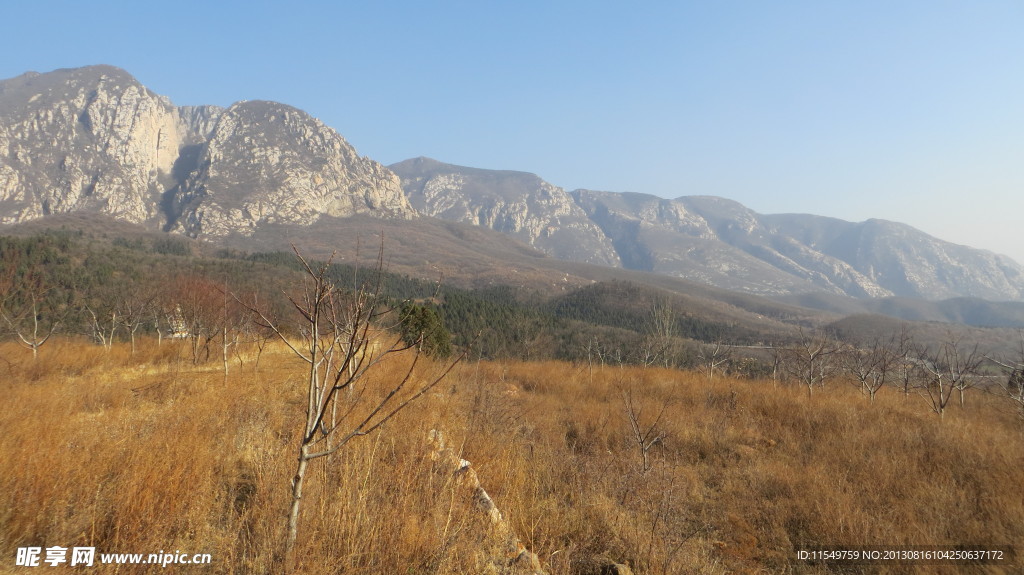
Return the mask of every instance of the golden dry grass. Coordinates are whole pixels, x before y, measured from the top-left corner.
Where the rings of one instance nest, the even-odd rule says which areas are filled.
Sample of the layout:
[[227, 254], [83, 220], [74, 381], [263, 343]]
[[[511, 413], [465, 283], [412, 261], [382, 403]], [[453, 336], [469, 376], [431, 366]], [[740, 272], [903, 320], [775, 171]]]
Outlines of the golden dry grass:
[[[570, 574], [582, 558], [605, 556], [629, 565], [638, 573], [1021, 573], [1022, 563], [1006, 566], [855, 566], [843, 571], [798, 563], [795, 551], [819, 546], [1012, 545], [1024, 539], [1024, 428], [995, 398], [975, 393], [940, 421], [921, 399], [884, 389], [871, 405], [851, 386], [836, 384], [810, 398], [801, 387], [774, 386], [771, 382], [717, 379], [671, 370], [506, 362], [462, 365], [432, 393], [375, 434], [359, 439], [330, 459], [317, 461], [307, 480], [298, 544], [301, 573], [482, 573], [488, 570], [488, 526], [448, 473], [433, 463], [425, 440], [430, 429], [443, 429], [464, 458], [472, 462], [483, 484], [525, 544], [539, 555], [550, 574]], [[279, 573], [303, 398], [303, 366], [278, 346], [265, 352], [256, 371], [252, 354], [225, 377], [217, 364], [192, 365], [181, 343], [144, 341], [134, 356], [121, 345], [111, 351], [72, 340], [45, 345], [38, 361], [11, 343], [0, 344], [0, 539], [0, 572], [13, 571], [18, 546], [94, 546], [101, 552], [146, 553], [169, 550], [212, 554], [211, 566], [133, 566], [63, 569], [75, 573]], [[647, 471], [632, 433], [623, 396], [629, 393], [640, 426], [650, 426], [665, 409], [657, 430], [664, 438], [650, 447]], [[366, 384], [368, 398], [403, 373], [404, 359], [377, 369]], [[418, 377], [423, 381], [442, 366], [422, 363]]]

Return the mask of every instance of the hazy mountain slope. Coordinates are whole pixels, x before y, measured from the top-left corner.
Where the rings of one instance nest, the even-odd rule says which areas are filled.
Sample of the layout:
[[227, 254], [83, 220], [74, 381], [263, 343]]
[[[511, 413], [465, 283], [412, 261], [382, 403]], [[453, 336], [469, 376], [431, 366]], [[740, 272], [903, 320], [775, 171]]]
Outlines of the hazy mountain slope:
[[761, 215], [731, 200], [706, 195], [667, 199], [644, 194], [577, 190], [567, 193], [529, 173], [475, 169], [450, 165], [426, 158], [417, 158], [389, 166], [402, 178], [402, 187], [414, 207], [429, 216], [486, 227], [509, 234], [555, 257], [656, 272], [759, 295], [779, 295], [821, 292], [864, 298], [909, 297], [935, 300], [961, 296], [1013, 301], [1024, 298], [1024, 268], [1008, 258], [939, 240], [909, 226], [878, 220], [854, 223], [832, 218], [798, 214]]
[[486, 170], [451, 165], [420, 157], [388, 166], [401, 177], [403, 188], [412, 205], [422, 214], [447, 220], [473, 224], [506, 233], [544, 252], [562, 259], [615, 266], [620, 265], [619, 257], [608, 239], [594, 223], [590, 221], [565, 191], [544, 181], [535, 175], [523, 172]]
[[571, 195], [581, 207], [612, 240], [624, 263], [630, 268], [646, 270], [707, 283], [725, 288], [766, 295], [817, 290], [813, 284], [776, 267], [723, 241], [709, 222], [682, 202], [643, 194], [629, 194], [576, 190]]
[[1024, 302], [994, 302], [978, 298], [960, 297], [937, 301], [928, 301], [914, 298], [896, 297], [873, 299], [859, 299], [829, 294], [814, 293], [774, 298], [779, 301], [802, 307], [846, 315], [865, 314], [880, 314], [906, 321], [956, 323], [980, 327], [1001, 327], [1024, 328]]
[[611, 237], [616, 248], [633, 256], [622, 258], [626, 264], [735, 289], [767, 295], [823, 291], [836, 294], [874, 298], [894, 296], [934, 299], [973, 297], [1001, 300], [1024, 299], [1024, 268], [1009, 258], [940, 240], [911, 227], [881, 220], [853, 223], [831, 218], [801, 214], [761, 215], [733, 201], [715, 197], [693, 196], [670, 200], [638, 194], [619, 194], [579, 190], [571, 194], [589, 215]]
[[936, 300], [958, 297], [972, 297], [996, 300], [1024, 299], [1024, 268], [1009, 258], [986, 251], [942, 241], [905, 224], [876, 219], [858, 223], [830, 220], [827, 225], [814, 225], [816, 217], [804, 215], [771, 215], [761, 217], [761, 221], [775, 233], [787, 235], [804, 244], [816, 247], [821, 253], [842, 261], [871, 281], [895, 295]]

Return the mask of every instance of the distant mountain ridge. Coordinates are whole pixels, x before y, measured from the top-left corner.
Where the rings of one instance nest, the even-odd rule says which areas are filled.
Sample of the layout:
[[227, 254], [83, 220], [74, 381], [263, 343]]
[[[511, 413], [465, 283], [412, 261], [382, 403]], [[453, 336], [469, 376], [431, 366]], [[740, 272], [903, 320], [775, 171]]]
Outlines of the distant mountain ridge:
[[757, 295], [788, 296], [817, 292], [862, 298], [904, 297], [936, 300], [960, 297], [1024, 301], [1024, 268], [1009, 258], [939, 240], [906, 225], [878, 220], [857, 223], [800, 214], [762, 215], [730, 200], [703, 195], [666, 199], [644, 194], [561, 189], [530, 173], [461, 167], [419, 157], [387, 167], [359, 155], [339, 133], [302, 111], [276, 102], [242, 101], [225, 108], [213, 106], [180, 107], [145, 88], [127, 72], [107, 65], [37, 73], [0, 81], [0, 224], [16, 224], [59, 214], [98, 213], [159, 230], [220, 242], [308, 228], [324, 220], [323, 234], [354, 216], [403, 221], [424, 216], [493, 229], [560, 260], [654, 272]]
[[[419, 157], [389, 166], [402, 178], [402, 187], [418, 210], [432, 216], [490, 227], [513, 235], [546, 253], [568, 259], [597, 262], [670, 275], [760, 295], [777, 296], [820, 291], [863, 298], [907, 297], [934, 300], [963, 297], [1003, 300], [1024, 300], [1024, 269], [1008, 257], [939, 240], [907, 225], [874, 219], [858, 223], [804, 214], [761, 215], [732, 200], [709, 196], [686, 196], [670, 200], [646, 194], [575, 190], [568, 193], [528, 173], [471, 169]], [[532, 221], [556, 222], [576, 232], [573, 256], [565, 256], [570, 251], [547, 236], [527, 233], [509, 222]], [[549, 202], [532, 201], [541, 189], [549, 190]], [[503, 217], [490, 219], [479, 216], [497, 210]]]

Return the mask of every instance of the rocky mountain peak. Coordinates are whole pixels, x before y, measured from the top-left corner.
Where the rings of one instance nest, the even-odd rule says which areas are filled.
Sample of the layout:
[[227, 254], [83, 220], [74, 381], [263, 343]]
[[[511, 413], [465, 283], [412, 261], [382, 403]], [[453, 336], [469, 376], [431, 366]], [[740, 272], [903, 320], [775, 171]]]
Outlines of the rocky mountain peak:
[[338, 133], [300, 110], [272, 102], [240, 102], [226, 109], [211, 106], [175, 107], [168, 98], [152, 93], [125, 71], [109, 66], [93, 66], [39, 74], [31, 73], [0, 82], [0, 223], [16, 223], [59, 213], [92, 211], [196, 236], [248, 233], [266, 221], [310, 225], [321, 215], [371, 214], [386, 217], [412, 218], [415, 213], [402, 194], [397, 177], [378, 163], [360, 157]]
[[31, 74], [0, 82], [0, 203], [3, 207], [1, 221], [8, 223], [38, 218], [48, 214], [78, 211], [101, 211], [137, 223], [157, 218], [159, 210], [153, 196], [160, 192], [159, 175], [171, 173], [185, 129], [170, 101], [151, 93], [123, 70], [106, 65], [86, 68], [62, 70], [46, 74]]
[[174, 227], [192, 235], [211, 234], [250, 233], [263, 223], [311, 224], [323, 215], [339, 217], [360, 214], [408, 219], [416, 215], [401, 190], [397, 176], [376, 162], [359, 156], [340, 134], [299, 109], [273, 102], [251, 101], [235, 103], [221, 114], [196, 162], [196, 168], [187, 176], [175, 198]]

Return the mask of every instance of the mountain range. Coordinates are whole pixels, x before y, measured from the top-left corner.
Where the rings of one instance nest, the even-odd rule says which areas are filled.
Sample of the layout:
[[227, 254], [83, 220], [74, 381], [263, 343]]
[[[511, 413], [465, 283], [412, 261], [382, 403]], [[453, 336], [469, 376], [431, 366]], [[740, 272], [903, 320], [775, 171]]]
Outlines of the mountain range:
[[106, 65], [23, 75], [0, 82], [0, 224], [9, 226], [63, 214], [101, 214], [150, 229], [239, 246], [318, 229], [324, 242], [354, 221], [401, 223], [422, 236], [402, 248], [416, 251], [439, 226], [414, 224], [412, 220], [448, 221], [494, 230], [554, 259], [663, 274], [755, 295], [796, 298], [815, 293], [830, 297], [881, 298], [1024, 300], [1024, 267], [1004, 256], [943, 241], [904, 224], [874, 219], [856, 223], [806, 214], [759, 214], [732, 200], [704, 195], [667, 199], [645, 194], [563, 189], [529, 173], [460, 167], [425, 158], [410, 159], [387, 167], [360, 155], [339, 133], [299, 109], [275, 102], [245, 101], [228, 106], [174, 106], [169, 99], [151, 92], [125, 71]]

